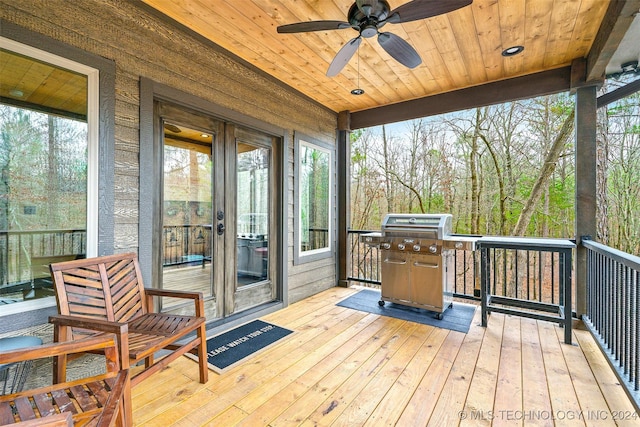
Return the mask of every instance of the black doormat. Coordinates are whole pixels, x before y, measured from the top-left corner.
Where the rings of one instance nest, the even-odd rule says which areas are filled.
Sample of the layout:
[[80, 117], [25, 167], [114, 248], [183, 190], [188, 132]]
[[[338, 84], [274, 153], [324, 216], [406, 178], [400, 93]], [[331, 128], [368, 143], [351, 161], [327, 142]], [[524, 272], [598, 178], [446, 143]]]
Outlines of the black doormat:
[[475, 312], [476, 306], [462, 303], [454, 302], [452, 307], [446, 310], [442, 320], [435, 319], [436, 313], [428, 310], [387, 302], [382, 307], [378, 304], [381, 295], [380, 291], [371, 289], [364, 289], [342, 301], [336, 305], [362, 311], [400, 319], [466, 333], [468, 332], [473, 317]]
[[294, 331], [259, 320], [255, 320], [248, 323], [216, 336], [207, 339], [207, 352], [209, 368], [216, 372], [221, 373], [247, 357], [265, 349], [282, 338], [292, 333]]

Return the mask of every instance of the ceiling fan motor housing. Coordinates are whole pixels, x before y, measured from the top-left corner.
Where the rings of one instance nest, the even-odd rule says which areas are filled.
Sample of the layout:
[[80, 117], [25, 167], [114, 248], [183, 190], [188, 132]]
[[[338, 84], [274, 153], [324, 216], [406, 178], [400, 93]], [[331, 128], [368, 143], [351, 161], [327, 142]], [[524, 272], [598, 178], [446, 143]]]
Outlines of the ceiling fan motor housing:
[[[360, 35], [365, 38], [369, 38], [378, 34], [379, 23], [388, 17], [390, 9], [388, 2], [384, 0], [379, 0], [371, 4], [363, 3], [360, 8], [356, 2], [352, 5], [348, 13], [348, 20], [352, 27], [359, 29]], [[383, 22], [380, 26], [381, 26], [385, 23]]]

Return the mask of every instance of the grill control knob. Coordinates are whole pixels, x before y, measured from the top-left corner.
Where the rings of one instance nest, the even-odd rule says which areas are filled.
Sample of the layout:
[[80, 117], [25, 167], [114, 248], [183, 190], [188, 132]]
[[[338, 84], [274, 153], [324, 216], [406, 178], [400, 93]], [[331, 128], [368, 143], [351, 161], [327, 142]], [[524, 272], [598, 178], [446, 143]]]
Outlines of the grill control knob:
[[429, 251], [432, 253], [436, 253], [437, 251], [437, 245], [433, 244], [429, 246]]
[[419, 246], [421, 245], [416, 244], [414, 245], [413, 246], [413, 251], [418, 252], [419, 252], [421, 247]]
[[391, 245], [388, 243], [382, 243], [381, 245], [382, 249], [390, 249]]
[[397, 246], [397, 249], [402, 251], [403, 250], [405, 249], [405, 244], [401, 243], [400, 242]]

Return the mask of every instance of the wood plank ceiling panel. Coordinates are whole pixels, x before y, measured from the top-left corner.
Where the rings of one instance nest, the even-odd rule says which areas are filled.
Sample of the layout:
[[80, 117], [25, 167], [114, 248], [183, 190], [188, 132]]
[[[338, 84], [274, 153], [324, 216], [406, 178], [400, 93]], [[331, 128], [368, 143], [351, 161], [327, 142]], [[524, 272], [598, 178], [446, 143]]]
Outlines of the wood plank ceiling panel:
[[[340, 48], [358, 34], [352, 29], [293, 34], [277, 34], [278, 25], [315, 20], [345, 20], [353, 0], [142, 0], [150, 6], [336, 112], [347, 110], [358, 111], [567, 66], [576, 58], [584, 58], [588, 53], [609, 3], [601, 0], [476, 0], [469, 6], [447, 14], [403, 24], [388, 24], [381, 30], [391, 32], [405, 39], [417, 50], [423, 61], [417, 68], [409, 69], [396, 62], [380, 46], [375, 37], [363, 40], [357, 53], [337, 76], [330, 78], [325, 75], [327, 68]], [[502, 57], [503, 49], [516, 45], [525, 46], [524, 53], [513, 57]], [[365, 95], [355, 96], [349, 92], [359, 86], [365, 90]], [[392, 10], [408, 0], [389, 0]]]

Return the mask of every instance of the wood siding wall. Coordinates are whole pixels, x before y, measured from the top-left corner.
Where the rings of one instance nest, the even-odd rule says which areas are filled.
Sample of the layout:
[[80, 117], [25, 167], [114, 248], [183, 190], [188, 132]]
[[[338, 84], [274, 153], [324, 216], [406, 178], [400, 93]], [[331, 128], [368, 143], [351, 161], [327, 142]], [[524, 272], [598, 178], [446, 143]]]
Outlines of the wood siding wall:
[[[168, 21], [137, 2], [120, 0], [49, 0], [45, 2], [34, 0], [0, 0], [0, 18], [29, 30], [114, 61], [116, 65], [115, 110], [115, 206], [114, 231], [115, 253], [135, 250], [151, 242], [140, 242], [138, 237], [139, 151], [139, 81], [142, 76], [263, 122], [286, 129], [288, 144], [286, 175], [288, 184], [287, 194], [288, 252], [288, 302], [294, 302], [336, 284], [336, 267], [335, 258], [297, 266], [293, 266], [293, 159], [293, 131], [298, 131], [335, 145], [337, 114], [314, 103], [292, 90], [288, 90], [269, 77], [245, 65], [199, 37]], [[35, 46], [45, 51], [47, 46]]]

